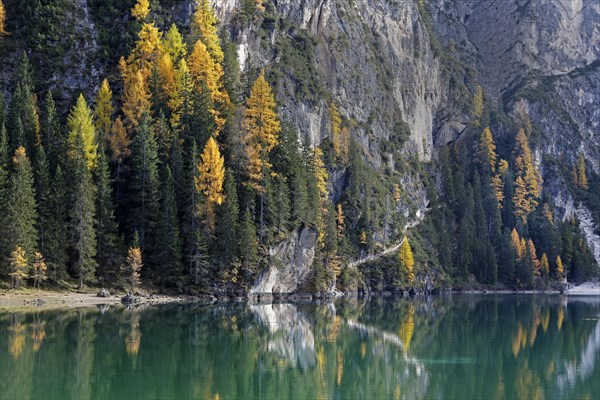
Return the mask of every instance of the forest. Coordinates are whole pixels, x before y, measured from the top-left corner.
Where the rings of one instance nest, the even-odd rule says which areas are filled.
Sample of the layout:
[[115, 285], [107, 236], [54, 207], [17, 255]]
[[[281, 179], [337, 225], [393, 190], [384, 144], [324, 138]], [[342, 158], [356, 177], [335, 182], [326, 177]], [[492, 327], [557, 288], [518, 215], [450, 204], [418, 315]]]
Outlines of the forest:
[[[480, 85], [472, 91], [472, 122], [458, 140], [441, 148], [438, 159], [425, 164], [401, 152], [407, 136], [402, 129], [390, 136], [389, 150], [397, 156], [394, 168], [377, 168], [353, 132], [353, 120], [343, 115], [334, 100], [329, 101], [331, 136], [315, 148], [306, 133], [299, 131], [279, 113], [275, 89], [279, 70], [274, 66], [240, 68], [236, 46], [225, 26], [221, 28], [209, 1], [203, 0], [196, 6], [189, 29], [155, 20], [149, 0], [138, 0], [130, 12], [129, 28], [137, 33], [131, 47], [120, 55], [114, 73], [104, 78], [97, 91], [68, 99], [69, 111], [62, 113], [52, 93], [39, 84], [39, 50], [32, 47], [30, 32], [9, 85], [0, 90], [0, 279], [13, 288], [28, 286], [52, 288], [94, 286], [129, 288], [150, 287], [183, 292], [236, 292], [248, 290], [258, 275], [273, 263], [269, 248], [289, 238], [292, 232], [307, 229], [317, 232], [314, 266], [306, 291], [346, 290], [422, 287], [435, 275], [437, 284], [452, 287], [552, 288], [566, 280], [580, 282], [597, 274], [597, 266], [575, 219], [563, 221], [555, 218], [551, 195], [543, 189], [543, 174], [535, 158], [535, 144], [540, 133], [524, 113], [511, 128], [512, 136], [497, 138], [489, 127], [506, 115], [487, 101]], [[405, 232], [407, 204], [412, 201], [402, 184], [406, 174], [420, 176], [427, 184], [428, 212], [421, 226]], [[588, 204], [600, 204], [599, 180], [581, 156], [576, 166], [562, 166], [577, 196]], [[400, 252], [354, 269], [347, 264], [401, 241]], [[0, 1], [0, 49], [10, 41], [10, 10]], [[259, 1], [246, 6], [244, 18], [263, 18], [268, 9]], [[342, 193], [334, 193], [333, 176], [344, 175]]]

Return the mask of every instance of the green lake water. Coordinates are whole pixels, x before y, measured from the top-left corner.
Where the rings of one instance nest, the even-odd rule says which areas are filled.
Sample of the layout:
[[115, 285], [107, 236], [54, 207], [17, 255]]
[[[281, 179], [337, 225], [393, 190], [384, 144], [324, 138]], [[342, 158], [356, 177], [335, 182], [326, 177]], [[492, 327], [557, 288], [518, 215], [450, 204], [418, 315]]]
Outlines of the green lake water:
[[169, 305], [128, 309], [120, 307], [26, 313], [0, 312], [0, 399], [402, 399], [600, 399], [600, 299], [591, 297], [529, 296], [455, 296], [405, 299], [344, 300], [330, 305]]

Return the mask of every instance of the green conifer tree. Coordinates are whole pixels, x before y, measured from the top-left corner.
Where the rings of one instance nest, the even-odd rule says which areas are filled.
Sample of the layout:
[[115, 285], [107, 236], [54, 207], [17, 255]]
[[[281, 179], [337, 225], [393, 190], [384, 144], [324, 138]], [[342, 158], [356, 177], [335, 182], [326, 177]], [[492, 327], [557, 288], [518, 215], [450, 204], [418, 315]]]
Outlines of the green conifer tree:
[[253, 271], [256, 270], [256, 264], [258, 260], [258, 240], [256, 230], [251, 211], [247, 208], [246, 208], [241, 219], [239, 229], [239, 235], [238, 244], [240, 249], [244, 249], [240, 253], [240, 257], [242, 262], [242, 266], [247, 270]]
[[171, 286], [175, 284], [181, 275], [182, 270], [181, 261], [182, 255], [176, 204], [173, 177], [170, 168], [166, 166], [163, 173], [161, 192], [162, 192], [158, 223], [155, 236], [156, 242], [154, 248], [155, 251], [153, 256], [156, 264], [156, 271], [160, 283], [164, 285]]
[[128, 187], [129, 191], [128, 217], [130, 232], [138, 231], [140, 241], [140, 247], [143, 253], [150, 254], [153, 242], [152, 233], [156, 225], [156, 220], [159, 208], [159, 184], [158, 161], [158, 148], [149, 115], [144, 113], [134, 134], [131, 148], [132, 152], [131, 161], [131, 175]]
[[229, 268], [237, 262], [238, 258], [238, 229], [239, 209], [237, 191], [235, 179], [230, 169], [227, 169], [224, 188], [225, 192], [225, 202], [220, 206], [219, 215], [217, 226], [217, 248], [224, 268]]
[[38, 233], [36, 228], [37, 218], [37, 210], [36, 197], [32, 167], [24, 147], [18, 147], [12, 160], [14, 171], [11, 177], [10, 191], [8, 198], [8, 217], [6, 221], [8, 232], [9, 249], [13, 249], [19, 246], [24, 250], [27, 259], [28, 265], [32, 265], [35, 252], [37, 251]]
[[69, 197], [66, 185], [65, 177], [59, 164], [54, 174], [50, 187], [50, 191], [48, 199], [48, 208], [50, 212], [50, 217], [49, 222], [45, 230], [45, 235], [46, 263], [48, 267], [48, 276], [51, 281], [55, 282], [59, 282], [67, 278], [67, 271], [69, 234], [68, 213], [67, 215]]
[[99, 149], [98, 162], [98, 167], [96, 171], [96, 184], [97, 188], [96, 205], [97, 212], [96, 217], [97, 253], [97, 261], [98, 263], [97, 276], [105, 282], [116, 282], [120, 267], [123, 261], [123, 245], [118, 234], [118, 227], [115, 217], [115, 209], [113, 201], [113, 192], [111, 184], [108, 161], [102, 144]]

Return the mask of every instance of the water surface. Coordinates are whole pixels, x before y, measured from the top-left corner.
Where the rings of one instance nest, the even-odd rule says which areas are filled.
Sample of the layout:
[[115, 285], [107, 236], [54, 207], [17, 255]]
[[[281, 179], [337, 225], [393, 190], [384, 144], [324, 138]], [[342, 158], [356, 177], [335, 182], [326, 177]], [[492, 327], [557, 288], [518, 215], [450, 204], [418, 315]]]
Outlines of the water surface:
[[453, 296], [389, 300], [348, 300], [329, 305], [228, 305], [224, 306], [168, 305], [146, 308], [100, 308], [30, 313], [0, 313], [0, 399], [163, 399], [170, 398], [193, 399], [407, 399], [423, 398], [486, 399], [600, 399], [600, 300], [596, 298], [566, 298], [554, 296]]

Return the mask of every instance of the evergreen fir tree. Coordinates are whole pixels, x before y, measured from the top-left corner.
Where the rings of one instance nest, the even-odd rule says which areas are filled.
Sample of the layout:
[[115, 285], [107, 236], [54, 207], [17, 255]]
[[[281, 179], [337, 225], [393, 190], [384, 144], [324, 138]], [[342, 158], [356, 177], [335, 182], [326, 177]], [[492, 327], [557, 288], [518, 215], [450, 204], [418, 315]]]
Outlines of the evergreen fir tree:
[[37, 218], [37, 212], [36, 195], [32, 168], [24, 147], [19, 147], [15, 152], [13, 159], [13, 165], [14, 171], [11, 178], [10, 190], [8, 198], [8, 217], [6, 221], [8, 233], [9, 248], [15, 249], [18, 246], [22, 248], [25, 253], [28, 265], [32, 265], [35, 252], [37, 251], [38, 233], [36, 228]]
[[240, 258], [242, 262], [242, 266], [247, 270], [253, 271], [256, 270], [256, 264], [258, 260], [258, 240], [254, 223], [251, 211], [246, 207], [240, 222], [238, 245], [241, 250], [240, 253]]
[[46, 247], [46, 243], [47, 237], [46, 230], [51, 223], [52, 215], [52, 211], [50, 208], [50, 184], [51, 186], [48, 162], [43, 146], [40, 144], [37, 148], [35, 160], [35, 175], [36, 198], [38, 206], [38, 218], [37, 225], [39, 243], [38, 241], [38, 248], [44, 256], [49, 253]]
[[51, 281], [58, 282], [67, 278], [67, 269], [68, 255], [67, 251], [69, 242], [67, 206], [68, 202], [68, 193], [64, 176], [60, 165], [58, 165], [55, 172], [50, 189], [48, 201], [48, 208], [50, 213], [48, 225], [45, 230], [45, 239], [46, 261], [48, 268], [48, 276]]
[[156, 242], [154, 247], [155, 251], [153, 255], [156, 264], [156, 272], [160, 282], [164, 285], [174, 285], [177, 281], [182, 271], [181, 262], [182, 255], [176, 204], [173, 177], [170, 169], [167, 165], [164, 170], [161, 189], [162, 193], [159, 217], [156, 232]]
[[239, 210], [236, 183], [232, 172], [227, 169], [225, 183], [225, 202], [221, 205], [217, 227], [217, 241], [218, 253], [221, 257], [223, 266], [228, 269], [238, 261], [238, 228]]
[[118, 227], [115, 217], [115, 210], [112, 193], [113, 193], [109, 174], [108, 161], [103, 146], [100, 146], [98, 160], [98, 167], [96, 173], [96, 184], [97, 188], [96, 205], [97, 212], [96, 219], [97, 251], [97, 261], [98, 263], [97, 276], [105, 282], [115, 282], [122, 262], [122, 247], [118, 233]]
[[138, 231], [140, 239], [140, 247], [143, 254], [150, 254], [153, 241], [152, 232], [155, 227], [159, 208], [159, 185], [158, 162], [158, 148], [149, 116], [146, 112], [140, 121], [139, 126], [135, 129], [131, 149], [131, 175], [128, 187], [129, 191], [129, 199], [127, 207], [129, 211], [128, 217], [130, 232]]
[[60, 160], [64, 155], [65, 143], [65, 139], [63, 136], [58, 117], [55, 103], [51, 91], [49, 91], [45, 99], [44, 110], [41, 127], [41, 133], [42, 143], [47, 153], [48, 162], [50, 170], [54, 171]]
[[80, 290], [84, 283], [92, 280], [97, 267], [96, 256], [97, 252], [96, 241], [96, 208], [95, 201], [96, 191], [89, 166], [88, 154], [82, 135], [76, 135], [74, 145], [75, 153], [73, 161], [74, 189], [72, 204], [73, 208], [70, 213], [71, 219], [71, 246], [73, 253], [73, 262], [72, 267], [74, 275], [78, 278]]

